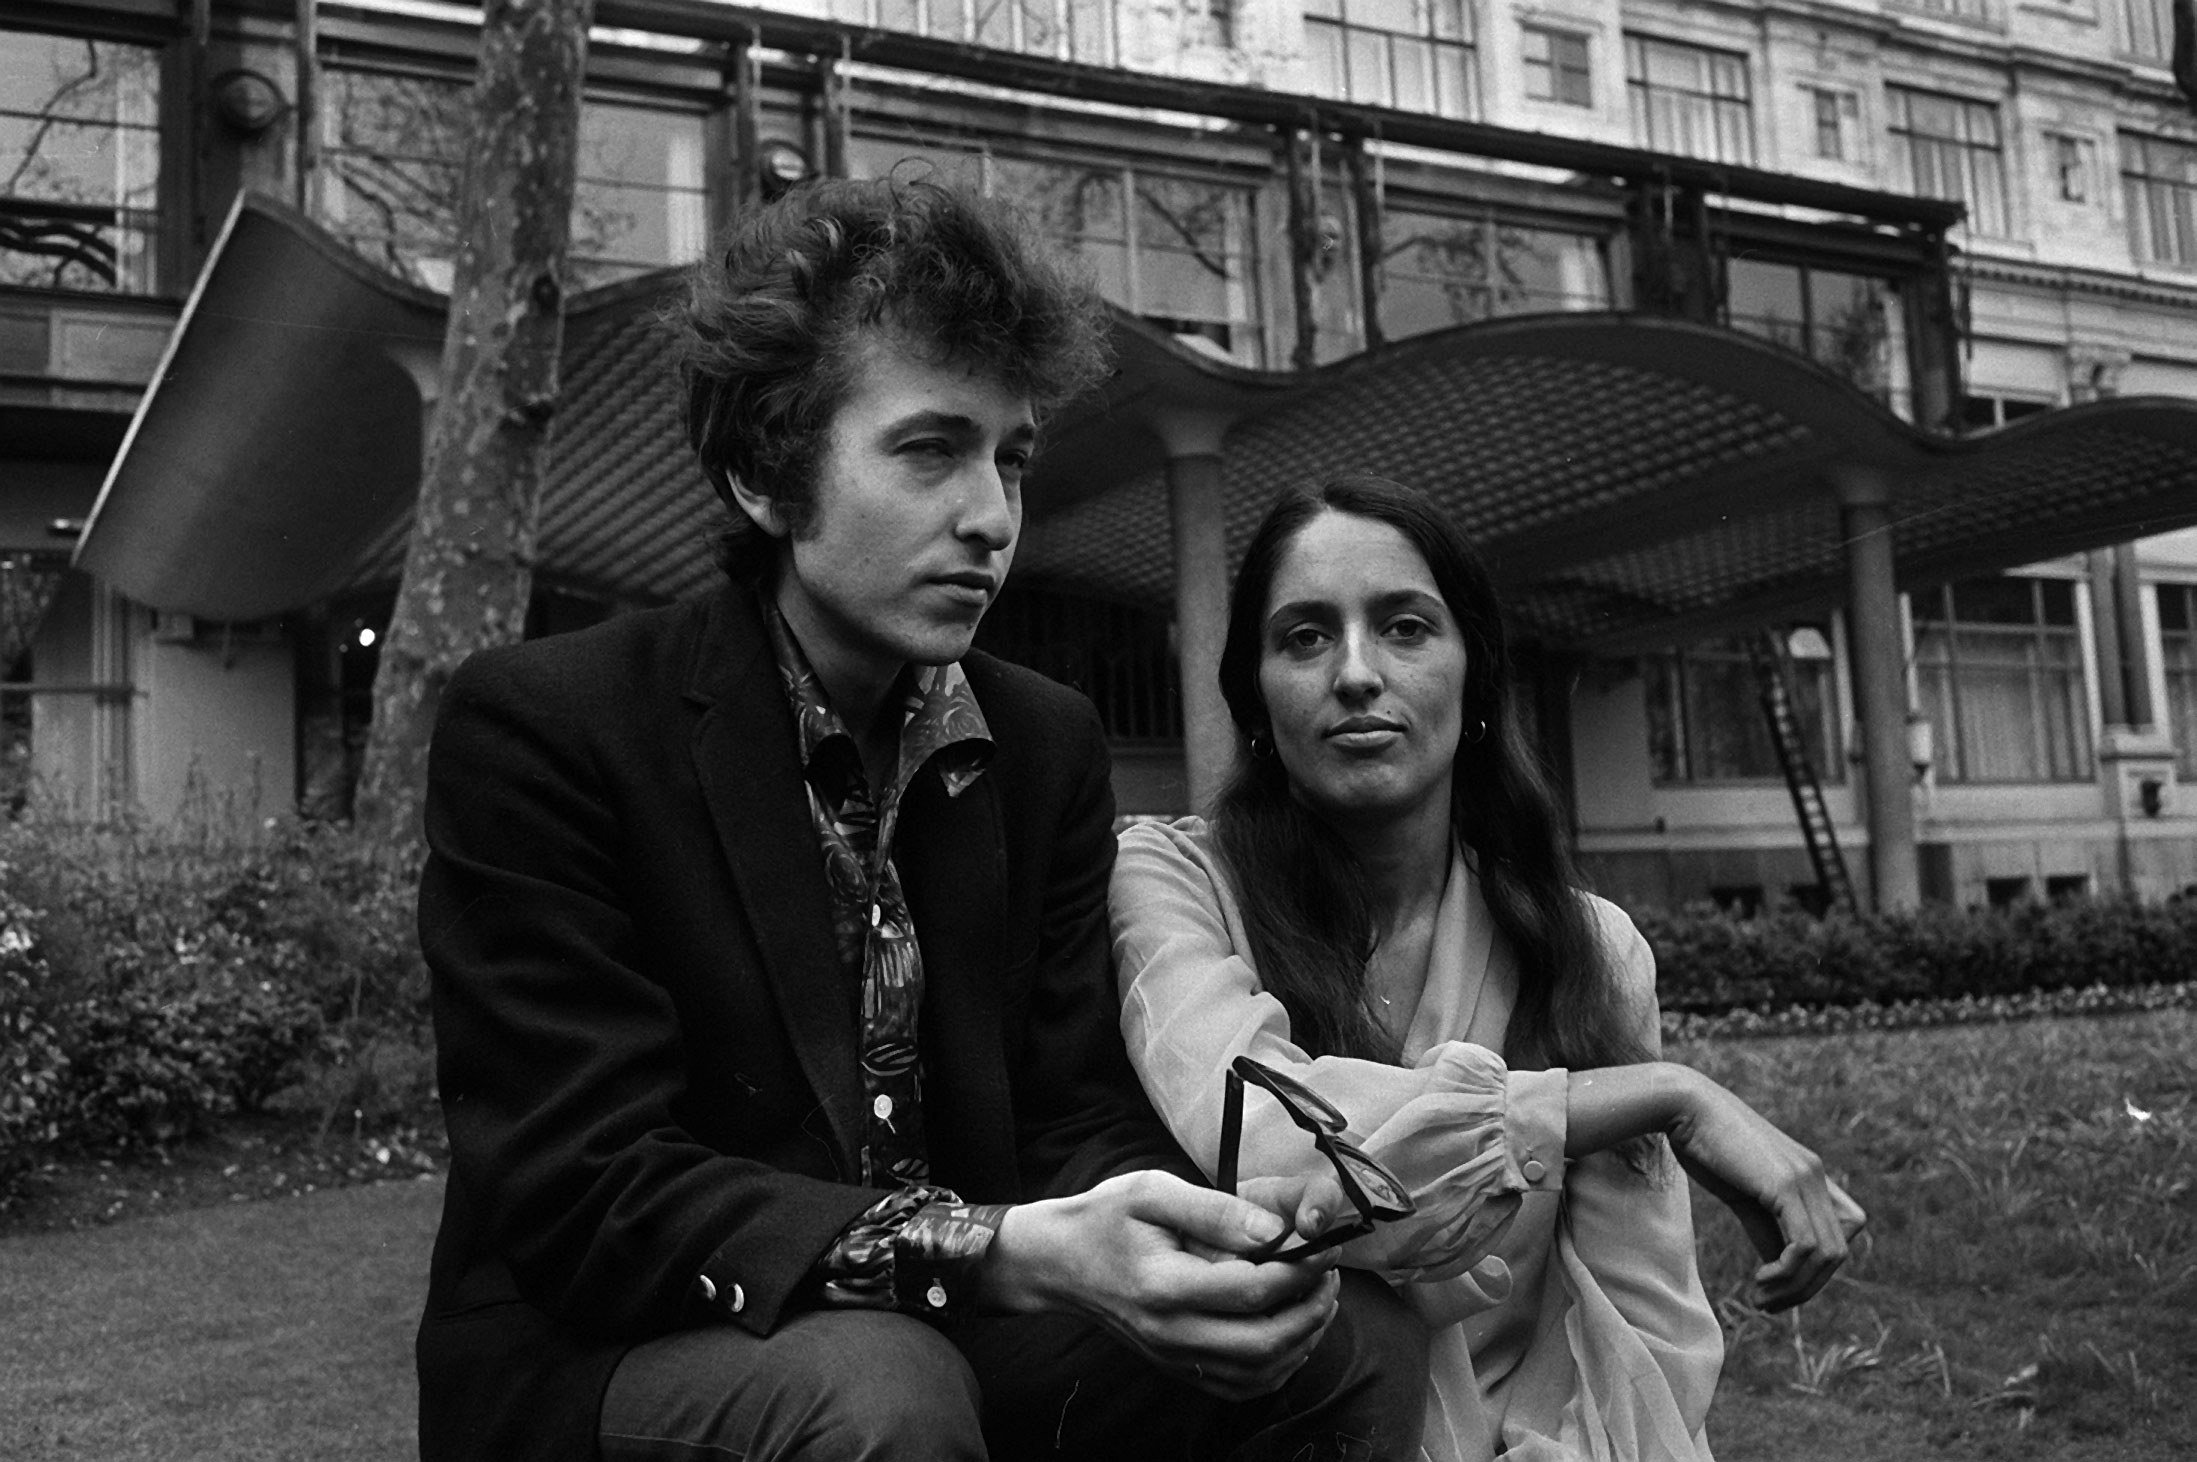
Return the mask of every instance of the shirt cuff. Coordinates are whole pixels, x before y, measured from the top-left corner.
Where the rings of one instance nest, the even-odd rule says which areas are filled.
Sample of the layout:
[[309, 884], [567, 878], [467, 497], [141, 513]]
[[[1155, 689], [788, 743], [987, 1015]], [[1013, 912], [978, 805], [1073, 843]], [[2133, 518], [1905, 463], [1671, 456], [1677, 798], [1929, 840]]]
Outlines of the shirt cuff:
[[853, 1221], [816, 1264], [821, 1300], [828, 1307], [890, 1309], [943, 1321], [960, 1315], [975, 1298], [978, 1270], [1007, 1211], [1007, 1204], [968, 1204], [947, 1189], [920, 1184], [886, 1196]]
[[1521, 1187], [1527, 1191], [1560, 1192], [1566, 1163], [1564, 1155], [1568, 1131], [1568, 1069], [1555, 1068], [1544, 1071], [1509, 1071], [1505, 1113], [1506, 1143]]

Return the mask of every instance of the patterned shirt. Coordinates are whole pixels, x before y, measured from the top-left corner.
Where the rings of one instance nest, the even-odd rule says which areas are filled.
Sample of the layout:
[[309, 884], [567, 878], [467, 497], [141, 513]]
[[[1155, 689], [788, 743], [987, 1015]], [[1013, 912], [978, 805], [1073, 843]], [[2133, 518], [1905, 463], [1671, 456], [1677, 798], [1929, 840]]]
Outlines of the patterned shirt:
[[852, 1222], [816, 1266], [827, 1305], [896, 1309], [942, 1317], [957, 1313], [973, 1291], [975, 1274], [1007, 1206], [966, 1204], [950, 1191], [929, 1184], [917, 1032], [923, 988], [923, 960], [891, 853], [902, 801], [918, 775], [934, 763], [948, 796], [959, 796], [981, 775], [993, 752], [989, 729], [959, 665], [908, 667], [893, 689], [901, 717], [896, 768], [881, 800], [869, 783], [857, 746], [775, 604], [765, 595], [764, 615], [778, 668], [796, 719], [808, 797], [829, 887], [834, 935], [843, 976], [860, 991], [859, 1045], [865, 1104], [865, 1136], [859, 1156], [861, 1182], [898, 1189]]

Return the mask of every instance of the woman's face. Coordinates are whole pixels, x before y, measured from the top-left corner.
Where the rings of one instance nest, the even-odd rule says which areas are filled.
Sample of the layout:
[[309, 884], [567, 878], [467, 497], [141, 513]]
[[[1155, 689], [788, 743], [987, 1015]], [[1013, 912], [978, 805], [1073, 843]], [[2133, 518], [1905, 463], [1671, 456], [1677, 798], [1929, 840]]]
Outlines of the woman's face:
[[1263, 624], [1258, 678], [1275, 748], [1298, 799], [1339, 825], [1377, 823], [1436, 809], [1446, 821], [1454, 761], [1462, 729], [1467, 654], [1462, 634], [1422, 555], [1402, 533], [1385, 523], [1331, 509], [1310, 520], [1283, 552], [1269, 592]]

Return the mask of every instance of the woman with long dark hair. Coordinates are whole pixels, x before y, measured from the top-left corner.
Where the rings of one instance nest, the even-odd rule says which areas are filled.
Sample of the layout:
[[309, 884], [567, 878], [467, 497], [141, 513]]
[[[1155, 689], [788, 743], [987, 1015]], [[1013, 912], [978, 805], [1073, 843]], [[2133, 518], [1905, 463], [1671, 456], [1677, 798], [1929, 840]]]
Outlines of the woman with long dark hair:
[[1283, 494], [1255, 534], [1235, 584], [1220, 681], [1246, 753], [1212, 815], [1125, 831], [1111, 894], [1126, 1039], [1149, 1093], [1187, 1151], [1218, 1178], [1259, 1180], [1309, 1244], [1347, 1234], [1340, 1260], [1397, 1284], [1431, 1329], [1434, 1372], [1423, 1446], [1433, 1462], [1707, 1459], [1703, 1423], [1721, 1361], [1722, 1337], [1697, 1275], [1684, 1167], [1733, 1208], [1763, 1256], [1755, 1299], [1773, 1310], [1802, 1302], [1831, 1277], [1864, 1217], [1813, 1155], [1706, 1077], [1661, 1060], [1652, 954], [1622, 910], [1580, 891], [1561, 816], [1522, 727], [1502, 617], [1489, 574], [1462, 533], [1422, 493], [1357, 474]]

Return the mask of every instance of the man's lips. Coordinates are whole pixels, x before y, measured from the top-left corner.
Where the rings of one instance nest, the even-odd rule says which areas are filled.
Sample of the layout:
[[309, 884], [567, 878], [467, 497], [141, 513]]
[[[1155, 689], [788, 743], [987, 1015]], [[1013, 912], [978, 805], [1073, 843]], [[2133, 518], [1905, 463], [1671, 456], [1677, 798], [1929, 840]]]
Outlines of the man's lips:
[[943, 587], [967, 592], [988, 598], [996, 592], [999, 581], [995, 576], [980, 571], [966, 570], [931, 576], [930, 582]]

